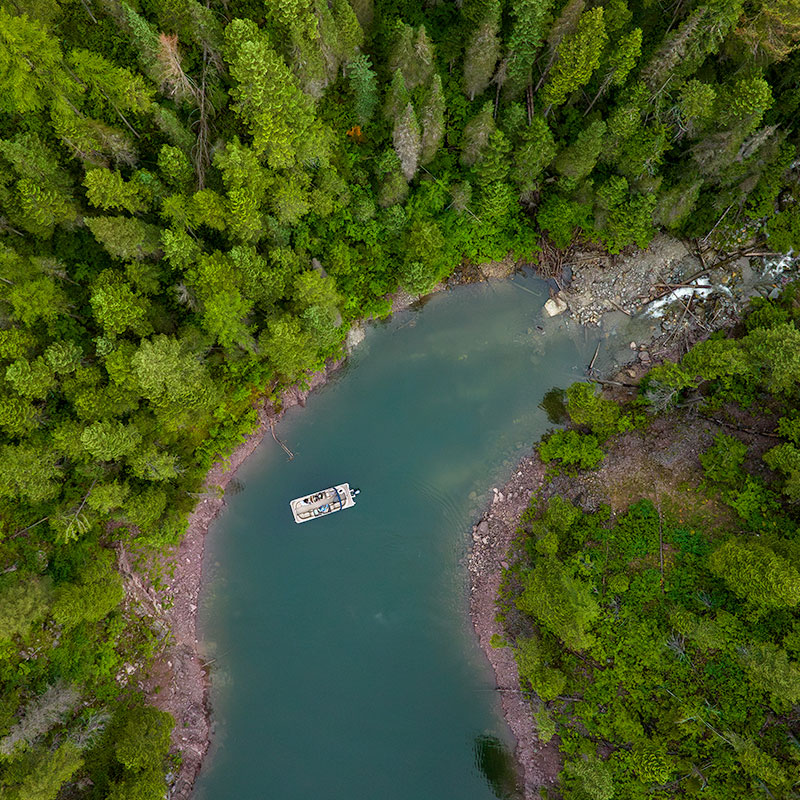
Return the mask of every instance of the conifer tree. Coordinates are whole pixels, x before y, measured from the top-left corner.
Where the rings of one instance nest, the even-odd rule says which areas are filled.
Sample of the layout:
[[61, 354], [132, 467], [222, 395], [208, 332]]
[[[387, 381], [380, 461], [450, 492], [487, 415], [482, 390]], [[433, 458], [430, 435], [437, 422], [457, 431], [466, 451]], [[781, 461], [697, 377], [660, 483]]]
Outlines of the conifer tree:
[[132, 214], [142, 211], [146, 208], [147, 203], [142, 190], [142, 185], [131, 181], [125, 181], [119, 172], [103, 168], [95, 168], [87, 171], [84, 180], [84, 185], [87, 190], [87, 198], [93, 206], [106, 210], [112, 210], [123, 209]]
[[412, 104], [408, 103], [403, 114], [396, 123], [393, 130], [393, 145], [399, 159], [402, 173], [408, 182], [412, 179], [417, 170], [422, 149], [422, 139], [419, 124]]
[[536, 86], [537, 92], [545, 82], [558, 55], [558, 47], [566, 36], [574, 33], [585, 8], [586, 0], [567, 0], [566, 4], [554, 20], [547, 34], [547, 52], [546, 61], [540, 69], [540, 78]]
[[138, 219], [116, 216], [100, 216], [96, 217], [87, 217], [84, 221], [96, 238], [112, 256], [121, 259], [139, 259], [157, 254], [160, 249], [160, 230], [155, 226], [144, 222]]
[[440, 75], [436, 74], [432, 80], [431, 85], [421, 109], [422, 141], [421, 145], [420, 162], [423, 166], [431, 162], [439, 149], [444, 134], [445, 125], [444, 121], [445, 103]]
[[608, 54], [602, 67], [606, 71], [597, 92], [584, 113], [588, 114], [597, 101], [606, 91], [611, 86], [618, 86], [622, 85], [635, 64], [641, 52], [642, 32], [641, 28], [636, 28], [610, 45]]
[[473, 166], [481, 159], [489, 141], [489, 137], [496, 129], [492, 112], [492, 103], [486, 103], [477, 114], [465, 124], [462, 135], [460, 161], [465, 166]]
[[603, 19], [603, 7], [598, 7], [585, 12], [580, 19], [575, 33], [564, 37], [558, 47], [558, 58], [550, 73], [542, 95], [543, 100], [549, 106], [562, 104], [570, 94], [588, 82], [599, 63], [601, 54], [607, 40]]
[[120, 113], [129, 112], [143, 114], [149, 111], [153, 104], [153, 90], [146, 82], [142, 76], [122, 67], [117, 67], [98, 54], [84, 49], [76, 48], [70, 52], [68, 59], [70, 68], [78, 79], [85, 85], [96, 106], [100, 108], [109, 107]]
[[394, 33], [393, 43], [388, 58], [388, 69], [393, 73], [398, 71], [402, 73], [406, 87], [409, 92], [429, 81], [434, 69], [434, 58], [433, 45], [422, 25], [416, 32], [411, 26], [398, 21]]
[[552, 0], [516, 0], [510, 8], [514, 21], [508, 43], [507, 78], [505, 89], [513, 98], [531, 83], [532, 68], [536, 55], [544, 40], [550, 18], [550, 11], [553, 4]]
[[68, 92], [70, 81], [63, 69], [61, 52], [58, 42], [38, 21], [30, 19], [24, 14], [20, 16], [10, 14], [4, 7], [0, 7], [0, 111], [22, 114], [43, 109], [53, 93]]
[[333, 0], [332, 11], [337, 30], [336, 43], [336, 55], [339, 61], [345, 63], [355, 58], [364, 42], [364, 32], [354, 11], [348, 0]]
[[533, 117], [531, 125], [523, 128], [519, 138], [519, 142], [513, 152], [513, 166], [511, 175], [519, 190], [520, 195], [524, 197], [534, 191], [538, 184], [539, 178], [544, 170], [551, 162], [556, 154], [556, 144], [552, 133], [546, 121], [539, 115]]
[[372, 69], [372, 64], [369, 56], [359, 53], [348, 65], [347, 71], [350, 84], [354, 97], [354, 109], [358, 123], [363, 127], [369, 124], [373, 117], [378, 104], [378, 90], [376, 74]]
[[578, 181], [587, 176], [592, 170], [596, 164], [603, 147], [606, 130], [606, 123], [600, 120], [592, 123], [586, 128], [581, 131], [575, 141], [559, 153], [553, 165], [558, 172], [568, 178]]
[[393, 126], [405, 109], [410, 100], [410, 96], [406, 86], [404, 77], [402, 71], [398, 70], [394, 74], [390, 85], [387, 91], [383, 109], [384, 118]]
[[473, 34], [467, 46], [464, 59], [463, 76], [463, 90], [471, 101], [487, 88], [492, 78], [500, 53], [499, 24], [498, 18], [493, 16], [486, 19], [480, 24]]
[[256, 153], [265, 155], [271, 167], [279, 168], [314, 159], [325, 159], [327, 155], [327, 142], [322, 126], [316, 118], [311, 100], [300, 91], [283, 61], [271, 47], [265, 36], [251, 20], [233, 20], [225, 30], [226, 47], [225, 56], [236, 84], [230, 92], [235, 101], [234, 110], [243, 120], [253, 137], [253, 146]]

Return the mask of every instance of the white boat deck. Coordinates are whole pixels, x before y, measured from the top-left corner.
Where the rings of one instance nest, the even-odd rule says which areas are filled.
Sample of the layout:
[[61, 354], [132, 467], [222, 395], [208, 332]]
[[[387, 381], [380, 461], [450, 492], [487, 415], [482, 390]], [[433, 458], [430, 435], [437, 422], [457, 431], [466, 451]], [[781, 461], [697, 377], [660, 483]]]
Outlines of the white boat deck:
[[291, 500], [290, 505], [296, 523], [301, 523], [355, 506], [355, 501], [348, 483], [344, 483], [309, 495]]

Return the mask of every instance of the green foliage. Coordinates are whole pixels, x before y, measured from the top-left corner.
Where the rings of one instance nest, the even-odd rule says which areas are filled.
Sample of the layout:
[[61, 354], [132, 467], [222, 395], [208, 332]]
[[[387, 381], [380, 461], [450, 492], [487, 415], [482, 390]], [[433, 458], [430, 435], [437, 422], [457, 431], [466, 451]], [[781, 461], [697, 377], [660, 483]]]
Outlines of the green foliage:
[[[777, 251], [800, 250], [800, 216], [796, 208], [796, 13], [784, 2], [679, 4], [664, 14], [648, 3], [521, 0], [374, 7], [372, 0], [277, 0], [267, 5], [235, 0], [222, 10], [196, 0], [87, 3], [33, 0], [0, 8], [0, 378], [0, 627], [3, 631], [0, 720], [26, 717], [55, 675], [68, 676], [82, 696], [83, 711], [59, 718], [14, 759], [0, 762], [0, 782], [10, 797], [164, 797], [164, 753], [144, 765], [113, 753], [137, 693], [115, 683], [123, 663], [146, 663], [147, 620], [124, 617], [109, 546], [145, 548], [177, 543], [205, 471], [253, 428], [256, 398], [274, 393], [339, 353], [349, 323], [363, 316], [385, 316], [398, 285], [423, 294], [461, 262], [533, 253], [541, 235], [565, 249], [580, 235], [615, 251], [648, 244], [658, 225], [689, 237], [745, 230]], [[706, 606], [684, 609], [679, 643], [658, 614], [665, 596], [689, 596], [689, 578], [670, 584], [671, 558], [693, 560], [693, 579], [714, 602], [741, 603], [780, 639], [795, 606], [785, 604], [795, 552], [782, 537], [796, 528], [799, 435], [795, 429], [800, 344], [794, 300], [756, 302], [742, 338], [708, 339], [678, 364], [656, 368], [643, 389], [650, 410], [731, 402], [776, 408], [783, 442], [766, 453], [763, 478], [744, 472], [734, 445], [704, 454], [709, 486], [732, 512], [731, 524], [761, 534], [736, 557], [773, 578], [779, 588], [734, 589], [733, 554], [714, 555], [720, 576], [706, 567], [711, 547], [657, 519], [677, 553], [666, 554], [664, 592], [655, 569], [655, 512], [644, 504], [618, 516], [615, 535], [604, 533], [605, 514], [587, 515], [554, 501], [528, 527], [527, 557], [564, 563], [541, 584], [568, 596], [570, 613], [592, 615], [574, 581], [584, 581], [603, 610], [584, 627], [551, 614], [526, 646], [531, 685], [550, 697], [565, 679], [573, 704], [611, 709], [590, 719], [591, 736], [636, 747], [648, 737], [672, 754], [691, 726], [727, 737], [725, 757], [704, 740], [680, 762], [680, 789], [707, 780], [718, 797], [768, 790], [780, 796], [785, 755], [741, 709], [729, 715], [729, 689], [756, 674], [745, 651], [711, 659], [708, 644], [736, 638]], [[596, 467], [604, 457], [599, 443], [639, 421], [586, 388], [569, 392], [573, 423], [592, 432], [559, 431], [542, 444], [542, 458], [570, 469]], [[640, 797], [662, 773], [637, 767], [617, 749], [603, 761], [565, 734], [565, 798], [604, 797], [609, 769], [619, 796]], [[635, 711], [645, 701], [661, 711], [670, 701], [655, 687], [660, 658], [684, 649], [677, 666], [710, 664], [702, 680], [726, 721], [669, 706], [661, 717], [687, 719], [677, 734]], [[601, 631], [588, 659], [616, 671], [624, 693], [591, 694], [551, 628], [587, 642], [609, 618], [618, 628]], [[794, 679], [779, 656], [757, 649], [770, 639], [744, 621], [748, 645], [775, 674], [758, 678], [772, 704]], [[736, 780], [719, 788], [716, 775], [684, 778], [684, 764], [734, 765]], [[85, 721], [105, 707], [113, 717], [106, 732], [86, 747]], [[550, 700], [537, 718], [544, 739], [564, 725]], [[648, 694], [631, 676], [634, 662], [652, 680]], [[647, 607], [647, 626], [632, 612]]]
[[586, 84], [599, 64], [601, 54], [607, 39], [604, 22], [604, 9], [599, 7], [584, 12], [579, 21], [575, 32], [564, 37], [558, 47], [558, 58], [544, 87], [542, 98], [547, 105], [562, 104], [572, 92]]
[[[556, 558], [544, 557], [522, 577], [522, 592], [516, 600], [516, 605], [520, 610], [532, 615], [546, 629], [571, 649], [582, 650], [591, 647], [595, 640], [590, 630], [601, 609], [592, 595], [590, 585], [575, 577]], [[549, 686], [556, 679], [551, 676]]]
[[554, 460], [559, 459], [563, 466], [569, 467], [576, 466], [581, 469], [595, 469], [604, 458], [604, 453], [599, 444], [597, 437], [591, 434], [582, 434], [573, 430], [567, 431], [557, 431], [542, 441], [539, 447], [539, 456], [544, 463], [549, 463]]
[[552, 700], [562, 694], [567, 682], [566, 675], [560, 671], [547, 666], [548, 658], [538, 639], [530, 637], [519, 637], [516, 642], [514, 653], [518, 668], [520, 679], [523, 683], [527, 682], [536, 694], [544, 701]]
[[714, 483], [732, 487], [739, 485], [744, 477], [744, 471], [740, 468], [747, 454], [747, 446], [738, 440], [726, 434], [718, 433], [715, 437], [713, 446], [699, 456], [706, 478]]
[[767, 546], [756, 542], [747, 542], [731, 538], [715, 551], [709, 559], [709, 567], [714, 574], [721, 578], [736, 595], [762, 607], [795, 607], [800, 601], [800, 574], [790, 562]]
[[602, 441], [614, 434], [623, 432], [630, 429], [633, 425], [631, 413], [623, 415], [618, 404], [597, 393], [594, 383], [574, 383], [566, 390], [567, 410], [571, 420], [577, 425], [586, 427]]

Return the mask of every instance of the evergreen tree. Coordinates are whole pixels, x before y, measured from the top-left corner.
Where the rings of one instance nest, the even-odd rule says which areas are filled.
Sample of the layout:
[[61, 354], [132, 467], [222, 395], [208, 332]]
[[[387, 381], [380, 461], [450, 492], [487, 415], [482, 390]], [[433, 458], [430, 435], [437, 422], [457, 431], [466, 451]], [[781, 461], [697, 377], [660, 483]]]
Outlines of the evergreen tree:
[[531, 126], [524, 127], [519, 137], [519, 141], [513, 152], [513, 166], [511, 174], [522, 198], [528, 195], [538, 186], [538, 181], [545, 168], [552, 162], [557, 150], [553, 135], [545, 119], [539, 116], [534, 116], [531, 122]]
[[285, 64], [270, 46], [266, 37], [250, 20], [235, 20], [225, 28], [225, 56], [236, 84], [230, 93], [235, 101], [234, 110], [242, 119], [253, 137], [253, 147], [257, 154], [265, 154], [271, 167], [278, 168], [327, 157], [327, 141], [322, 126], [316, 118], [311, 100], [300, 91]]
[[561, 174], [570, 179], [578, 181], [587, 176], [593, 169], [603, 148], [606, 129], [606, 123], [600, 120], [592, 123], [580, 132], [576, 140], [566, 148], [561, 151], [553, 163], [554, 168]]
[[642, 32], [641, 28], [636, 28], [613, 43], [605, 60], [605, 75], [597, 92], [584, 113], [588, 114], [597, 101], [606, 91], [611, 86], [618, 86], [622, 85], [638, 59], [641, 52]]
[[384, 118], [392, 125], [394, 125], [406, 108], [410, 100], [410, 96], [406, 86], [402, 71], [397, 70], [394, 74], [390, 85], [387, 91], [383, 109]]
[[467, 122], [463, 129], [460, 160], [463, 165], [470, 167], [475, 165], [482, 157], [489, 142], [489, 138], [496, 128], [493, 117], [491, 104], [487, 102], [478, 113]]
[[25, 15], [18, 16], [10, 14], [5, 8], [0, 8], [0, 111], [23, 114], [40, 110], [46, 106], [52, 93], [69, 91], [69, 80], [63, 70], [59, 44], [38, 21], [30, 19]]
[[535, 57], [545, 38], [553, 4], [551, 0], [515, 0], [511, 7], [511, 11], [514, 21], [508, 43], [509, 53], [507, 59], [507, 78], [506, 89], [509, 95], [515, 96], [531, 83], [532, 78], [531, 73]]
[[408, 103], [403, 114], [395, 124], [393, 132], [393, 145], [399, 159], [402, 172], [407, 181], [411, 180], [416, 173], [422, 149], [422, 139], [419, 124], [412, 104]]
[[444, 118], [445, 102], [440, 75], [436, 74], [433, 78], [431, 85], [421, 109], [421, 118], [422, 132], [420, 162], [423, 165], [430, 163], [436, 155], [444, 136], [445, 124]]
[[489, 17], [476, 29], [467, 46], [464, 59], [463, 76], [463, 90], [471, 101], [487, 88], [490, 82], [500, 55], [499, 22], [498, 17]]
[[348, 64], [347, 71], [350, 84], [354, 97], [354, 111], [358, 122], [363, 128], [371, 122], [378, 103], [378, 90], [376, 74], [372, 69], [372, 64], [368, 55], [359, 54]]
[[603, 7], [598, 7], [585, 12], [580, 19], [575, 33], [564, 37], [558, 47], [558, 58], [550, 73], [542, 94], [543, 101], [549, 106], [562, 104], [570, 94], [588, 82], [599, 63], [600, 57], [607, 40], [603, 18]]

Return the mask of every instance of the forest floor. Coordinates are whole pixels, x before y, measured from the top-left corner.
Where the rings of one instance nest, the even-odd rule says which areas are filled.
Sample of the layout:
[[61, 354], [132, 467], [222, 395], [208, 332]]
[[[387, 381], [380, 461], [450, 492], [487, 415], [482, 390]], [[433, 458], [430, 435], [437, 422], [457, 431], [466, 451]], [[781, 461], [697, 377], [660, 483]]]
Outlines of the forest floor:
[[[161, 626], [170, 632], [167, 643], [149, 673], [137, 681], [151, 703], [175, 716], [172, 746], [182, 759], [168, 796], [177, 800], [188, 800], [211, 741], [213, 716], [209, 701], [210, 675], [197, 628], [205, 539], [210, 526], [225, 506], [224, 491], [242, 464], [271, 432], [271, 427], [286, 409], [301, 404], [344, 362], [342, 358], [313, 376], [305, 389], [291, 388], [283, 394], [278, 408], [260, 408], [258, 428], [226, 460], [216, 464], [207, 477], [205, 494], [190, 517], [187, 531], [180, 544], [166, 559], [170, 573], [166, 589], [156, 593], [143, 574], [130, 581], [130, 596], [158, 595]], [[505, 715], [518, 741], [517, 756], [525, 777], [526, 796], [536, 797], [536, 787], [554, 783], [559, 770], [559, 756], [556, 744], [540, 745], [535, 735], [528, 703], [518, 690], [516, 667], [510, 650], [491, 648], [489, 641], [496, 630], [495, 605], [503, 563], [522, 511], [544, 476], [544, 468], [533, 455], [522, 460], [513, 479], [493, 497], [493, 503], [473, 529], [473, 549], [469, 560], [471, 617], [481, 644], [495, 670]], [[602, 321], [607, 325], [630, 314], [643, 293], [657, 294], [670, 283], [685, 279], [693, 267], [701, 264], [685, 245], [662, 236], [649, 251], [638, 251], [627, 257], [610, 257], [593, 250], [571, 253], [558, 280], [551, 279], [551, 294], [563, 293], [573, 317], [586, 324]], [[632, 391], [636, 376], [646, 371], [653, 360], [688, 347], [690, 342], [703, 336], [710, 325], [702, 306], [689, 299], [686, 313], [679, 310], [664, 316], [666, 330], [659, 330], [655, 342], [640, 343], [629, 364], [614, 378], [620, 392]], [[506, 279], [523, 265], [511, 258], [476, 266], [462, 265], [439, 290], [477, 281]], [[421, 301], [418, 297], [400, 291], [394, 296], [393, 311], [401, 311]], [[364, 337], [363, 327], [355, 326], [348, 335], [347, 350], [353, 349]], [[711, 324], [718, 326], [729, 321], [736, 308], [734, 299], [732, 309], [715, 315]]]

